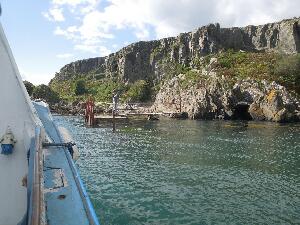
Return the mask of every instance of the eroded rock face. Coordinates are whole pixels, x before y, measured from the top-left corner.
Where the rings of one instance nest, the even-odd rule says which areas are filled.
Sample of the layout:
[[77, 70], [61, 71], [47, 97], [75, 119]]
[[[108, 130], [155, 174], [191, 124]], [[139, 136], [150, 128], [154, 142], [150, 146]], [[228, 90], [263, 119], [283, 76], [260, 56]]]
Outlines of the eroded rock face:
[[278, 122], [289, 122], [300, 121], [300, 106], [299, 102], [296, 98], [291, 96], [289, 92], [282, 86], [275, 83], [276, 82], [269, 83], [265, 81], [259, 82], [248, 79], [239, 81], [230, 89], [226, 88], [226, 81], [218, 77], [210, 77], [206, 80], [190, 87], [187, 89], [182, 89], [181, 82], [184, 78], [181, 74], [163, 85], [152, 108], [153, 111], [170, 112], [186, 112], [191, 119], [243, 119], [264, 120]]
[[299, 103], [296, 101], [291, 99], [285, 89], [277, 90], [274, 88], [269, 91], [265, 96], [266, 97], [261, 97], [251, 104], [250, 109], [249, 107], [249, 112], [252, 117], [257, 120], [266, 120], [276, 122], [287, 122], [298, 121], [300, 120], [299, 113]]
[[135, 43], [123, 48], [119, 51], [108, 56], [76, 61], [64, 66], [55, 76], [54, 80], [63, 80], [70, 79], [79, 74], [95, 74], [100, 77], [119, 77], [125, 82], [133, 82], [140, 79], [150, 79], [156, 82], [160, 81], [164, 75], [161, 71], [161, 67], [162, 61], [166, 60], [187, 65], [191, 64], [194, 58], [198, 58], [205, 55], [228, 49], [251, 51], [274, 51], [283, 52], [290, 54], [300, 52], [300, 17], [294, 19], [286, 20], [276, 23], [272, 23], [259, 26], [249, 26], [242, 28], [220, 28], [220, 24], [212, 24], [200, 28], [192, 32], [180, 34], [178, 37], [165, 38], [157, 41], [141, 42]]

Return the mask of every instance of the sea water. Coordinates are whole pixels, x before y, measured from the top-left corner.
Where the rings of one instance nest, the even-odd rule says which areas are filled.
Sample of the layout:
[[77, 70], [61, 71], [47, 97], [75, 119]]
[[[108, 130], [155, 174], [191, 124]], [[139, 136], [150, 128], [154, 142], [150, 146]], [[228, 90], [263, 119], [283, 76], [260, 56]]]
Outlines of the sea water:
[[117, 133], [112, 133], [111, 124], [104, 124], [97, 128], [86, 128], [82, 117], [70, 117], [54, 116], [55, 122], [68, 128], [73, 136], [81, 152], [81, 156], [77, 165], [101, 224], [118, 224], [122, 225], [131, 224], [248, 224], [300, 224], [300, 124], [279, 124], [263, 122], [241, 122], [174, 120], [149, 121], [135, 120], [125, 124], [117, 124]]

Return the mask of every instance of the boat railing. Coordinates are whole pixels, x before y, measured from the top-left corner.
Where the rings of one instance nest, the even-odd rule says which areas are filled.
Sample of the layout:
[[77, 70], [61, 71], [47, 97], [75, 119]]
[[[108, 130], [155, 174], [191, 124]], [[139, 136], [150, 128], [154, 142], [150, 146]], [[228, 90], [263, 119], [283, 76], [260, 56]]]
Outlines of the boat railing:
[[45, 219], [44, 215], [45, 215], [44, 205], [43, 184], [43, 168], [42, 145], [42, 128], [38, 127], [35, 131], [35, 136], [32, 140], [28, 156], [28, 164], [27, 198], [28, 198], [27, 205], [28, 212], [27, 213], [27, 225], [41, 225], [45, 224]]

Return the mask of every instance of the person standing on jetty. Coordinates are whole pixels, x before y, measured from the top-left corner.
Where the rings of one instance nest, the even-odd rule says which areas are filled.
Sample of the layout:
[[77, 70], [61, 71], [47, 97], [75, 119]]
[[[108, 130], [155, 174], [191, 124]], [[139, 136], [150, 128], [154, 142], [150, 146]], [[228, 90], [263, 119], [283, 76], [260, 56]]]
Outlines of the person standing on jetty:
[[118, 109], [117, 110], [118, 106], [119, 98], [120, 94], [119, 91], [114, 91], [113, 94], [113, 99], [112, 97], [113, 103], [113, 109], [112, 109], [115, 114], [116, 114]]

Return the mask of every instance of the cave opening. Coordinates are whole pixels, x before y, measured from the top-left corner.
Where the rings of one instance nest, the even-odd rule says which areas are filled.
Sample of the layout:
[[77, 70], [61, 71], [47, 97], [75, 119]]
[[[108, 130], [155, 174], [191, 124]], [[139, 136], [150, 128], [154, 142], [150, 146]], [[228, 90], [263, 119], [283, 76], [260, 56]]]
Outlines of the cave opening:
[[249, 112], [249, 109], [250, 105], [246, 103], [241, 103], [237, 104], [234, 108], [232, 118], [232, 119], [237, 120], [252, 120], [252, 118]]

